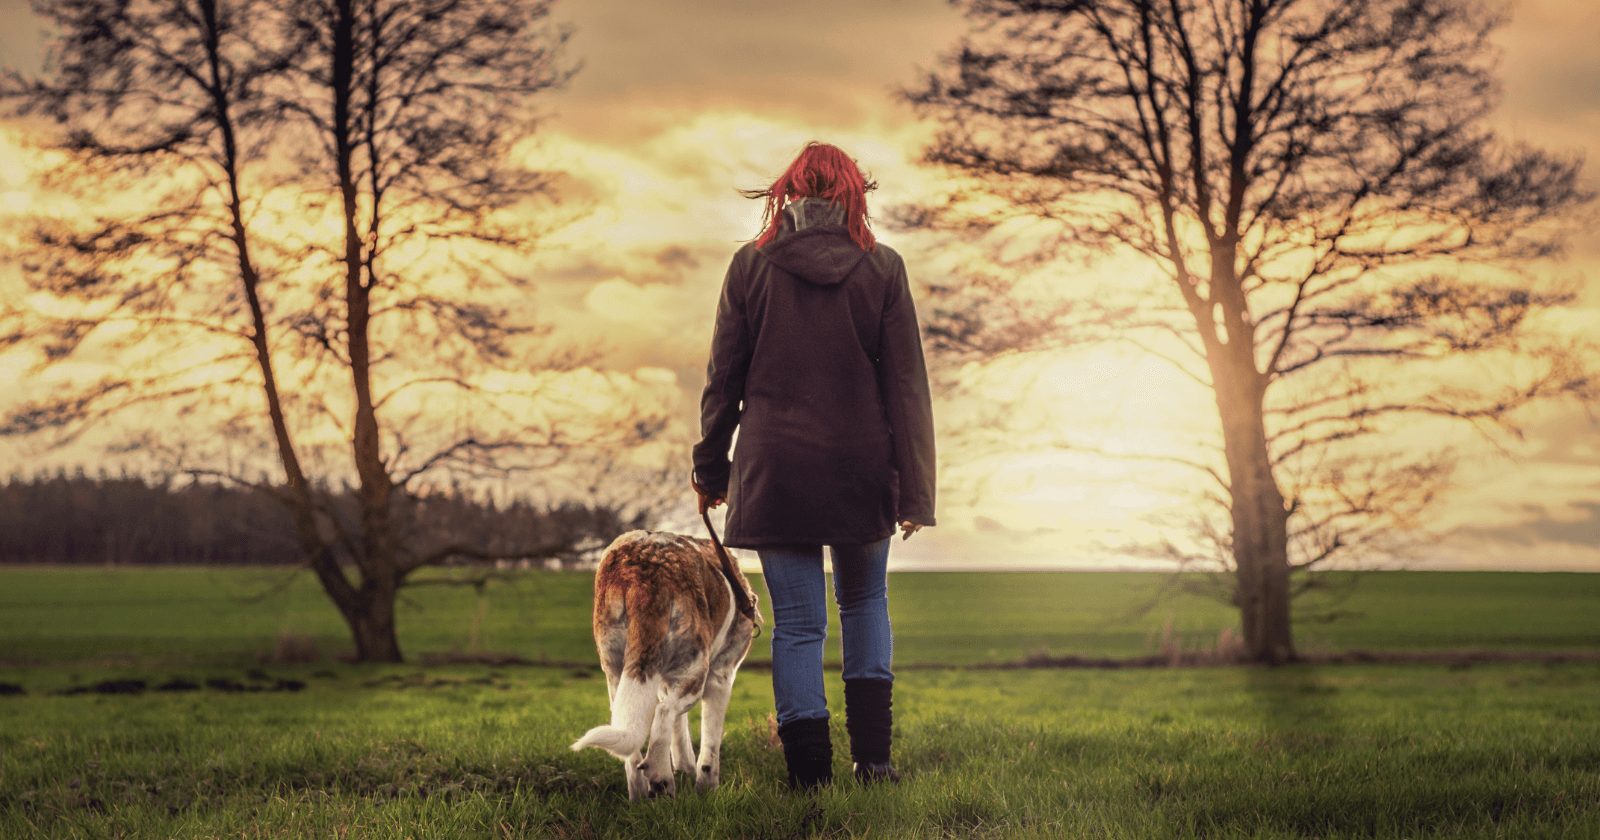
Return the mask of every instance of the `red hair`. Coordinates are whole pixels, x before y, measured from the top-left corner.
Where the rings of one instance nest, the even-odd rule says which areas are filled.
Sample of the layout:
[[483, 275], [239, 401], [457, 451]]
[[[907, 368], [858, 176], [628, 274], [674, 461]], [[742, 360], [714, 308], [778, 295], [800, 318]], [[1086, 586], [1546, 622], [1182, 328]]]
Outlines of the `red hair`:
[[835, 146], [817, 141], [809, 141], [784, 172], [768, 187], [757, 190], [740, 190], [747, 198], [766, 198], [763, 214], [763, 229], [756, 239], [757, 248], [770, 243], [781, 227], [784, 208], [791, 198], [821, 197], [844, 207], [850, 238], [865, 251], [875, 249], [875, 239], [870, 229], [865, 194], [878, 185], [860, 169], [855, 160]]

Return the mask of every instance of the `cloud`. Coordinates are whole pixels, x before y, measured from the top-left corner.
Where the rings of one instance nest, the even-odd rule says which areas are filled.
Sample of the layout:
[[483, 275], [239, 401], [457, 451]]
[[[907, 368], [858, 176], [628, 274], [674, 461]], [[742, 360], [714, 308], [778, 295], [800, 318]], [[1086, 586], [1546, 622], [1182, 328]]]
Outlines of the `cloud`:
[[1523, 546], [1534, 546], [1546, 543], [1562, 544], [1589, 549], [1600, 559], [1600, 500], [1578, 502], [1559, 508], [1552, 508], [1540, 505], [1522, 505], [1523, 510], [1533, 512], [1532, 516], [1498, 527], [1468, 527], [1458, 530], [1457, 535], [1465, 541], [1480, 538]]

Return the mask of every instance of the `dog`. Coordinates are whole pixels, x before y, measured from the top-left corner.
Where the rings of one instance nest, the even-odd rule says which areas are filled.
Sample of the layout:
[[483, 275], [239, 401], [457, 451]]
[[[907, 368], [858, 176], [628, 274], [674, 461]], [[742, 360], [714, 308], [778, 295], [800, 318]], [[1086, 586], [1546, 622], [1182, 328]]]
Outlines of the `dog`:
[[[756, 608], [752, 619], [740, 613], [733, 590], [712, 541], [665, 532], [634, 530], [617, 537], [605, 550], [596, 573], [593, 632], [610, 697], [611, 723], [594, 727], [569, 746], [574, 752], [595, 746], [624, 761], [629, 800], [676, 794], [676, 773], [694, 771], [697, 791], [706, 792], [720, 782], [720, 754], [726, 711], [736, 672], [747, 656], [762, 617]], [[688, 711], [702, 699], [700, 751], [696, 762], [689, 726]], [[755, 593], [735, 564], [732, 573], [752, 606], [757, 603]]]

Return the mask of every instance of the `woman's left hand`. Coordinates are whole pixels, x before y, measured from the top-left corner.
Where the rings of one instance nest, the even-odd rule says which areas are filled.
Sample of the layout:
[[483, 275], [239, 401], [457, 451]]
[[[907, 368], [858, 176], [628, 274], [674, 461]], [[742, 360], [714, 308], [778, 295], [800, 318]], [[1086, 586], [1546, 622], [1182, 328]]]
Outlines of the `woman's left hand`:
[[903, 531], [903, 540], [908, 539], [911, 535], [919, 530], [923, 527], [920, 523], [916, 523], [909, 520], [905, 520], [899, 523]]

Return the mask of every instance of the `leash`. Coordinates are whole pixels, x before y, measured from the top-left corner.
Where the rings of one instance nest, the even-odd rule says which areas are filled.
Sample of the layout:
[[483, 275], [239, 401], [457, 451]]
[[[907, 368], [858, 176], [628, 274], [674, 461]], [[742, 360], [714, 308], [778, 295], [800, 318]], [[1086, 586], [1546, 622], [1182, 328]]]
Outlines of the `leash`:
[[732, 559], [720, 539], [712, 523], [708, 508], [701, 511], [703, 520], [715, 548], [721, 560], [722, 571], [729, 584], [734, 596], [739, 613], [751, 621], [754, 627], [754, 636], [760, 636], [761, 627], [759, 615], [750, 600], [744, 586], [736, 572]]

